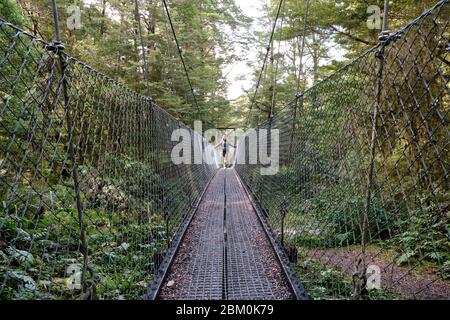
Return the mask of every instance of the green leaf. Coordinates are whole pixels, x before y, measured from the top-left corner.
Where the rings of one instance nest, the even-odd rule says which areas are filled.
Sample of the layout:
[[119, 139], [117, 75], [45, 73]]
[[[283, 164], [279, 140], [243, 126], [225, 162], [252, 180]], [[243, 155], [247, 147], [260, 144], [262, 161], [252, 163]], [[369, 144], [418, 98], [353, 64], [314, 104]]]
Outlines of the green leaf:
[[8, 246], [7, 251], [11, 257], [21, 264], [25, 266], [29, 266], [34, 264], [34, 260], [35, 261], [33, 256], [30, 252], [22, 250], [19, 250], [13, 247], [9, 247]]
[[23, 272], [9, 271], [5, 274], [7, 274], [7, 276], [19, 283], [19, 285], [23, 287], [24, 289], [28, 291], [33, 292], [36, 290], [36, 284], [34, 280]]

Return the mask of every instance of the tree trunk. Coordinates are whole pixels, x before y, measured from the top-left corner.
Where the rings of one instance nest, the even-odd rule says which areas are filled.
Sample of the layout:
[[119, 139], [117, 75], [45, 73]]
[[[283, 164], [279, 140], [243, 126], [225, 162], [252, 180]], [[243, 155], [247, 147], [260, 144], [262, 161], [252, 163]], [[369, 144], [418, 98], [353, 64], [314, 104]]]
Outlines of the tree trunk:
[[102, 0], [102, 10], [101, 17], [102, 15], [102, 20], [100, 28], [100, 35], [103, 36], [105, 32], [105, 24], [106, 6], [107, 0]]

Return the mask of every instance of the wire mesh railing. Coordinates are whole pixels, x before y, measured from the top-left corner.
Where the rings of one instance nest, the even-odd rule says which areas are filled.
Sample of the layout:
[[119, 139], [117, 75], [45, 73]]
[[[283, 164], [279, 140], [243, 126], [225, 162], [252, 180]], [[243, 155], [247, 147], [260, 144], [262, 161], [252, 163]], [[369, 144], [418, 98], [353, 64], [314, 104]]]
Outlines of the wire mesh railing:
[[[449, 1], [441, 1], [400, 31], [380, 37], [380, 43], [351, 63], [309, 89], [255, 130], [257, 135], [262, 129], [278, 129], [280, 136], [279, 150], [280, 168], [276, 175], [260, 175], [262, 165], [236, 163], [236, 170], [255, 196], [267, 215], [267, 221], [290, 256], [307, 291], [313, 298], [387, 298], [446, 299], [450, 296], [449, 225], [449, 130], [448, 122], [450, 105], [449, 86], [450, 69], [449, 14]], [[249, 135], [239, 144], [237, 153], [249, 152]]]
[[142, 297], [151, 284], [154, 272], [158, 269], [174, 236], [218, 166], [208, 164], [174, 165], [171, 159], [171, 151], [176, 142], [171, 140], [172, 131], [181, 128], [188, 129], [192, 139], [202, 139], [204, 146], [208, 147], [206, 141], [155, 104], [150, 98], [144, 97], [64, 53], [60, 46], [42, 41], [0, 19], [0, 199], [0, 299], [69, 299], [76, 298], [133, 299]]

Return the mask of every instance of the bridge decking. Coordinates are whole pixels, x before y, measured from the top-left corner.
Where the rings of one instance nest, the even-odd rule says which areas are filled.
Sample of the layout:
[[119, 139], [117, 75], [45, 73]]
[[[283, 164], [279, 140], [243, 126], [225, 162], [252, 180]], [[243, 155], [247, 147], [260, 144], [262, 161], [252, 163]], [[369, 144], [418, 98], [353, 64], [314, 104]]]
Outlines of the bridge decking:
[[161, 289], [159, 299], [228, 299], [232, 300], [243, 299], [292, 299], [292, 294], [279, 263], [246, 193], [236, 175], [235, 169], [221, 169], [212, 180], [202, 199], [177, 253]]

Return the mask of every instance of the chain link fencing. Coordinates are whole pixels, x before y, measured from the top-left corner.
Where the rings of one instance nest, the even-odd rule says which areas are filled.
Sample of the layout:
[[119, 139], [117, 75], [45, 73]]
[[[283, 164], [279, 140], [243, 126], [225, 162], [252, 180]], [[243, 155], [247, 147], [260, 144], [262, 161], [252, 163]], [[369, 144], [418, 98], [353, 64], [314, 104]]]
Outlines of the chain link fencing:
[[[449, 86], [450, 68], [449, 15], [449, 1], [441, 1], [400, 31], [381, 36], [379, 44], [327, 78], [313, 86], [275, 114], [270, 120], [256, 128], [256, 135], [264, 129], [278, 129], [280, 133], [280, 171], [274, 175], [260, 175], [261, 164], [236, 164], [236, 170], [257, 199], [266, 214], [266, 219], [289, 255], [307, 292], [314, 298], [348, 299], [355, 298], [447, 299], [450, 295], [449, 188], [449, 113], [450, 105]], [[248, 158], [250, 136], [246, 136], [238, 146], [238, 157]]]
[[155, 104], [152, 100], [137, 93], [68, 55], [57, 44], [47, 43], [15, 27], [4, 20], [0, 20], [0, 209], [0, 299], [134, 299], [142, 297], [149, 287], [175, 234], [186, 221], [187, 215], [218, 167], [209, 164], [174, 165], [171, 160], [171, 149], [178, 143], [170, 140], [174, 129], [186, 128], [193, 139], [199, 139], [205, 148], [211, 148], [203, 138]]

